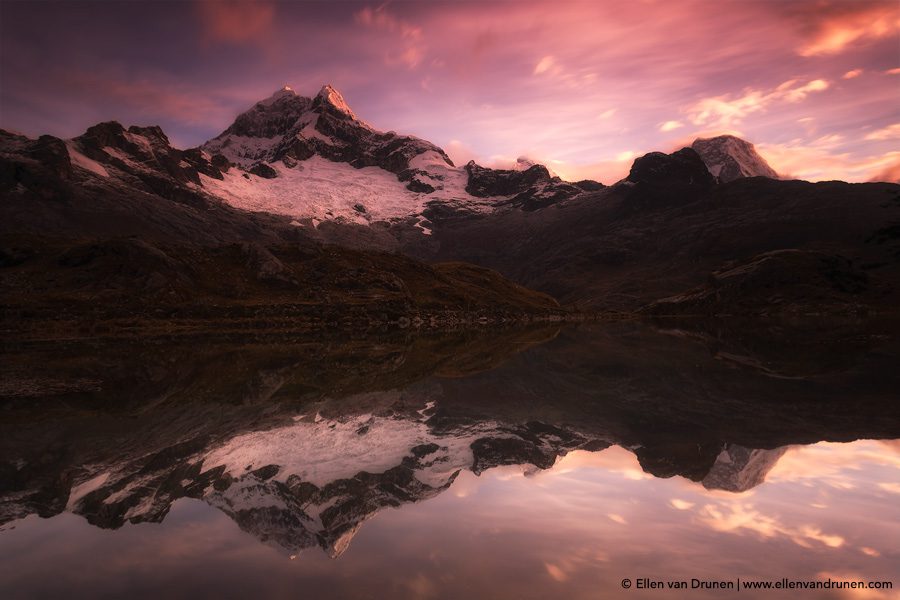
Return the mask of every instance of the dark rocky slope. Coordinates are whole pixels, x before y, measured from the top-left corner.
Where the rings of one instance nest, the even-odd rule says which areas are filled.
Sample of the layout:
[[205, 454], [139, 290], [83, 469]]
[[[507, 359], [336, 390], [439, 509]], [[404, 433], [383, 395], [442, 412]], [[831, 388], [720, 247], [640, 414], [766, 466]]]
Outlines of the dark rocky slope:
[[213, 177], [232, 167], [201, 152], [174, 150], [159, 128], [124, 128], [116, 123], [103, 123], [70, 142], [47, 136], [34, 140], [0, 131], [0, 284], [5, 334], [56, 335], [91, 332], [97, 327], [124, 327], [121, 321], [140, 320], [131, 328], [177, 328], [190, 321], [214, 326], [216, 320], [301, 327], [350, 322], [357, 326], [416, 321], [504, 320], [534, 314], [560, 313], [554, 299], [509, 282], [491, 270], [454, 262], [429, 266], [394, 254], [322, 246], [285, 217], [239, 210], [206, 193], [199, 184], [201, 173]]
[[790, 250], [779, 250], [761, 254], [749, 260], [712, 273], [704, 284], [688, 292], [656, 301], [643, 309], [646, 313], [662, 315], [682, 314], [705, 315], [766, 315], [772, 313], [794, 312], [800, 314], [864, 312], [874, 305], [883, 305], [890, 302], [893, 295], [891, 289], [884, 285], [873, 288], [867, 271], [854, 265], [853, 261], [841, 256], [812, 251]]
[[240, 211], [205, 193], [198, 186], [199, 172], [222, 175], [215, 166], [198, 153], [173, 149], [159, 128], [132, 128], [127, 130], [118, 123], [110, 122], [91, 127], [84, 135], [67, 142], [51, 136], [43, 136], [36, 141], [0, 130], [0, 235], [6, 238], [24, 235], [66, 238], [139, 236], [145, 240], [205, 245], [251, 239], [266, 241], [298, 238], [285, 217]]
[[433, 238], [427, 246], [411, 240], [403, 247], [412, 255], [430, 260], [458, 259], [486, 265], [527, 286], [544, 291], [566, 303], [597, 309], [629, 311], [708, 283], [711, 277], [770, 252], [791, 251], [815, 253], [836, 264], [845, 264], [864, 284], [843, 290], [840, 298], [831, 295], [832, 285], [813, 268], [793, 272], [797, 286], [777, 305], [770, 305], [763, 291], [747, 297], [743, 306], [703, 304], [703, 311], [708, 314], [749, 310], [749, 314], [817, 308], [867, 306], [874, 310], [894, 310], [900, 293], [900, 238], [893, 232], [900, 220], [900, 186], [889, 184], [812, 183], [753, 177], [717, 185], [695, 152], [687, 148], [672, 155], [653, 153], [637, 160], [627, 180], [613, 186], [538, 210], [478, 216], [435, 218]]
[[423, 324], [429, 326], [561, 317], [564, 313], [552, 297], [520, 287], [487, 268], [455, 262], [426, 265], [400, 255], [326, 247], [311, 242], [265, 246], [251, 241], [213, 247], [153, 245], [134, 237], [67, 244], [34, 238], [22, 241], [10, 252], [0, 280], [4, 335], [42, 338], [78, 335], [184, 332], [200, 328], [291, 329], [342, 327], [362, 329]]

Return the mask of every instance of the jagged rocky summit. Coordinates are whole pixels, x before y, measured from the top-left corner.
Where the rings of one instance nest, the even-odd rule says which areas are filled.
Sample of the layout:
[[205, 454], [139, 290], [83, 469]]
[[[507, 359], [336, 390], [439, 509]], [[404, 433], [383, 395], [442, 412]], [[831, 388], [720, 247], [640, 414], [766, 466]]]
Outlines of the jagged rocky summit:
[[[243, 113], [221, 134], [200, 147], [212, 156], [220, 156], [250, 174], [273, 181], [256, 185], [254, 178], [242, 182], [240, 172], [225, 176], [223, 183], [210, 182], [207, 187], [213, 193], [237, 205], [280, 211], [315, 225], [322, 220], [342, 220], [360, 224], [382, 221], [396, 221], [412, 217], [423, 232], [430, 233], [428, 218], [423, 216], [428, 208], [471, 214], [487, 213], [509, 205], [531, 209], [582, 194], [583, 188], [563, 182], [541, 165], [519, 163], [530, 175], [518, 178], [515, 171], [497, 171], [497, 178], [511, 181], [508, 185], [490, 188], [473, 183], [473, 168], [458, 168], [440, 147], [414, 136], [378, 131], [357, 117], [338, 90], [326, 84], [314, 98], [300, 96], [287, 86]], [[480, 173], [494, 170], [478, 168]]]

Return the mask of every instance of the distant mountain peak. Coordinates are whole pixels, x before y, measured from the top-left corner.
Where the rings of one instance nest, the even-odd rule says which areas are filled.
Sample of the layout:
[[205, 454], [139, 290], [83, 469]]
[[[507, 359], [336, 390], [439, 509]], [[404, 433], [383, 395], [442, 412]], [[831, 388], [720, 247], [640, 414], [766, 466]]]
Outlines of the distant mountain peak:
[[756, 150], [753, 144], [733, 135], [723, 135], [711, 138], [699, 138], [693, 142], [691, 148], [697, 152], [703, 160], [712, 175], [716, 177], [723, 183], [746, 177], [762, 176], [777, 179], [778, 175]]

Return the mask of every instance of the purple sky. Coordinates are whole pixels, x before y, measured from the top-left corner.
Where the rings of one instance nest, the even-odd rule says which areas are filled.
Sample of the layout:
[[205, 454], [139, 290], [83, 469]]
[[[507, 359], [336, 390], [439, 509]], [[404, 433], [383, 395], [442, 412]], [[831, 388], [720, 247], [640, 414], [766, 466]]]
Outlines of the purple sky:
[[458, 163], [470, 158], [498, 167], [523, 154], [543, 162], [568, 179], [590, 177], [609, 182], [624, 175], [634, 156], [653, 150], [671, 151], [699, 136], [731, 131], [751, 141], [779, 172], [813, 180], [838, 178], [854, 181], [900, 176], [900, 3], [857, 1], [748, 1], [476, 2], [290, 2], [216, 0], [65, 2], [0, 0], [0, 127], [33, 135], [47, 133], [70, 138], [98, 121], [115, 119], [127, 124], [160, 124], [178, 147], [194, 146], [224, 130], [238, 113], [287, 83], [303, 95], [312, 95], [326, 82], [338, 87], [357, 114], [377, 128], [418, 135], [445, 148]]

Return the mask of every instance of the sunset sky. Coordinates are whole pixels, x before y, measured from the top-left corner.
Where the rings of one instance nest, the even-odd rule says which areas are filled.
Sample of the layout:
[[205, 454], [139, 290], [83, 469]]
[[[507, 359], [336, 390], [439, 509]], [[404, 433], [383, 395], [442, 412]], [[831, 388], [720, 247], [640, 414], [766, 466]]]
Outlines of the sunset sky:
[[417, 135], [444, 147], [455, 161], [501, 166], [523, 154], [545, 163], [568, 180], [589, 177], [609, 183], [625, 175], [634, 157], [653, 150], [670, 151], [701, 137], [729, 131], [750, 140], [778, 172], [810, 180], [839, 179], [854, 181], [900, 177], [900, 2], [766, 0], [562, 2], [293, 2], [205, 0], [162, 1], [38, 2], [0, 0], [0, 127], [34, 136], [44, 132], [68, 138], [103, 120], [161, 125], [177, 147], [192, 147], [223, 131], [238, 113], [287, 83], [302, 95], [314, 95], [325, 82], [339, 88], [356, 114], [377, 128]]

